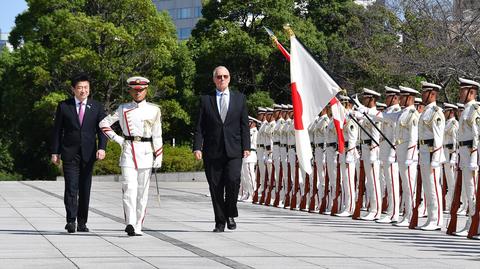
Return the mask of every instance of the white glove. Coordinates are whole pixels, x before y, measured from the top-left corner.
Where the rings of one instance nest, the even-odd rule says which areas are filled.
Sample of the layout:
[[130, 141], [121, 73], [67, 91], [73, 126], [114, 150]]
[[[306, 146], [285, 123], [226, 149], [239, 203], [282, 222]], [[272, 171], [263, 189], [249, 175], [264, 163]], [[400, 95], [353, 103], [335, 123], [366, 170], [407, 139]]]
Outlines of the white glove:
[[117, 135], [111, 140], [113, 140], [117, 143], [122, 147], [125, 140], [122, 136]]
[[452, 154], [449, 162], [451, 165], [455, 165], [457, 162], [457, 156], [456, 154]]
[[413, 160], [409, 159], [407, 159], [405, 163], [406, 166], [409, 166], [413, 164], [415, 162]]
[[158, 156], [157, 156], [154, 161], [153, 166], [153, 168], [161, 168], [162, 162], [162, 155]]
[[470, 163], [469, 165], [469, 169], [473, 171], [478, 169], [478, 165], [475, 163]]
[[431, 166], [432, 168], [436, 168], [440, 167], [440, 163], [435, 161], [431, 161]]
[[355, 158], [354, 158], [353, 154], [348, 154], [347, 152], [345, 160], [346, 163], [353, 163], [355, 162]]

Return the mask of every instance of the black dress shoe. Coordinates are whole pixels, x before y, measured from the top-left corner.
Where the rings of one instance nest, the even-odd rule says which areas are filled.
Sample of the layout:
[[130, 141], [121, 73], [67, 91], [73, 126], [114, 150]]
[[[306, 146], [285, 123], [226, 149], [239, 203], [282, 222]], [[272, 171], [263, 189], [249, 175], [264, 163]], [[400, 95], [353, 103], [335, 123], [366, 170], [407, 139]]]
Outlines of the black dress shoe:
[[75, 233], [76, 228], [76, 224], [73, 222], [69, 222], [71, 223], [67, 223], [65, 227], [65, 228], [68, 232], [69, 233]]
[[237, 226], [235, 221], [233, 217], [229, 217], [228, 219], [227, 217], [227, 228], [230, 230], [235, 230]]
[[217, 233], [224, 232], [225, 228], [225, 226], [223, 225], [216, 225], [214, 229], [213, 228], [213, 232]]
[[127, 231], [128, 236], [134, 236], [136, 235], [135, 230], [133, 226], [129, 224], [129, 225], [126, 226], [125, 231], [126, 233]]
[[77, 231], [80, 232], [89, 232], [89, 230], [87, 226], [85, 224], [81, 225], [79, 224], [77, 228]]

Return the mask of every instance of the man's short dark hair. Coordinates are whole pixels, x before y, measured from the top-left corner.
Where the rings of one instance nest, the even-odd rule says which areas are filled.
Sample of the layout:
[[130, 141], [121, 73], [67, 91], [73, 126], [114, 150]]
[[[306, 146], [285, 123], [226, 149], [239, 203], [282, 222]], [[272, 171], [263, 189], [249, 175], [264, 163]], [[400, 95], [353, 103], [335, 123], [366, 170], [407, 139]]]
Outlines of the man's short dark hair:
[[76, 86], [78, 82], [85, 81], [91, 82], [90, 81], [88, 74], [84, 73], [79, 73], [71, 78], [71, 86], [74, 87]]

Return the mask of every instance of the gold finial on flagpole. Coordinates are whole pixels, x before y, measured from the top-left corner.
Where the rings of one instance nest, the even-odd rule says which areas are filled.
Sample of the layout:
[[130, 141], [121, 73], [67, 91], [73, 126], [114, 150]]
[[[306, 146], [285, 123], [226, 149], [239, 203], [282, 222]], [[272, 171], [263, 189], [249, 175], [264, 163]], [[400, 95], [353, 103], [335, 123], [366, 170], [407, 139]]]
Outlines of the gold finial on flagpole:
[[294, 37], [295, 35], [294, 31], [291, 28], [290, 24], [285, 24], [283, 27], [286, 34], [290, 37]]

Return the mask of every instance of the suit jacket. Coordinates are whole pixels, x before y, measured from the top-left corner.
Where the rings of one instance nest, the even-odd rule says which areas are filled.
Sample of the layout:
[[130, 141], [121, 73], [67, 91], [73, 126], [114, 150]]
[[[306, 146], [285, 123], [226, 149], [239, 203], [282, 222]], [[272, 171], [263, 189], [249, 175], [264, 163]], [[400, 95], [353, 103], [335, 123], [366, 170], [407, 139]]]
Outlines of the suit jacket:
[[98, 148], [106, 150], [107, 138], [101, 131], [98, 124], [105, 116], [104, 108], [102, 104], [89, 98], [86, 105], [82, 126], [79, 121], [74, 98], [70, 98], [59, 103], [56, 112], [51, 144], [51, 154], [61, 154], [62, 161], [69, 161], [73, 159], [77, 153], [81, 150], [82, 157], [83, 161], [87, 162], [94, 161], [96, 157], [97, 145], [97, 137], [98, 139]]
[[230, 90], [230, 97], [227, 115], [223, 124], [219, 112], [215, 92], [209, 95], [201, 96], [200, 105], [194, 138], [194, 146], [193, 150], [201, 150], [205, 158], [213, 159], [222, 157], [226, 155], [229, 158], [242, 158], [244, 150], [250, 150], [250, 130], [248, 124], [248, 114], [245, 96], [239, 92]]

